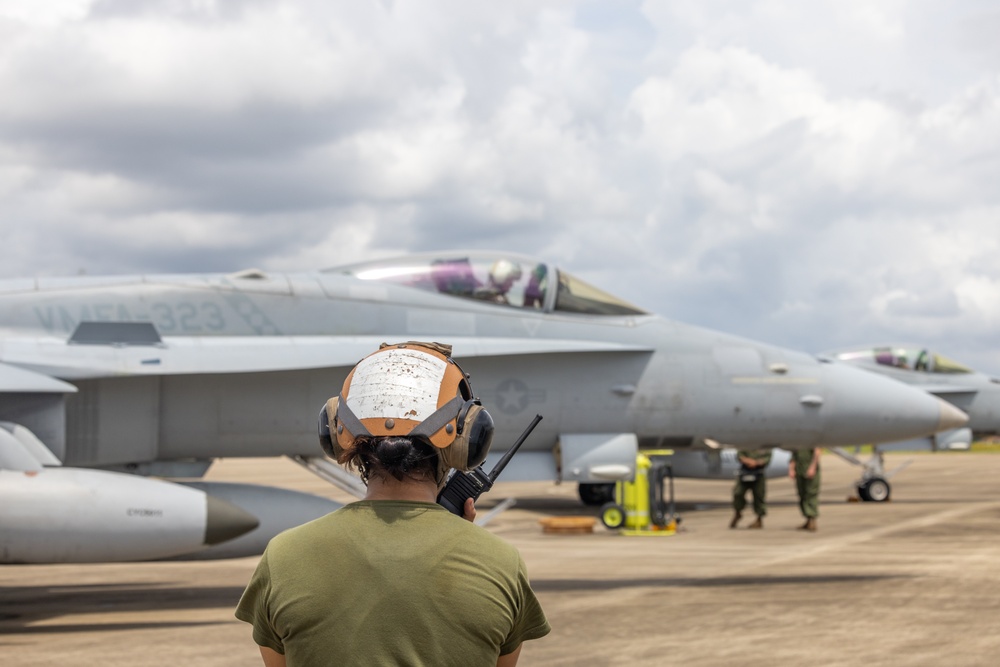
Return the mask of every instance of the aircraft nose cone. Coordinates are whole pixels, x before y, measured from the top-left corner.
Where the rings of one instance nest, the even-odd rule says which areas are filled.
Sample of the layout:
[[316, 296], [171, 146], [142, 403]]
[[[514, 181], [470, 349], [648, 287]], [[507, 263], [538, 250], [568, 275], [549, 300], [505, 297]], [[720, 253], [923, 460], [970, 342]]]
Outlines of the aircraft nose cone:
[[927, 437], [937, 432], [962, 426], [968, 419], [967, 415], [953, 406], [924, 391], [889, 378], [837, 363], [827, 364], [824, 378], [833, 398], [820, 408], [824, 413], [824, 426], [823, 443], [829, 445], [876, 444]]
[[260, 524], [258, 519], [236, 505], [206, 494], [206, 525], [204, 543], [208, 545], [214, 545], [237, 537], [255, 529]]
[[966, 413], [944, 400], [938, 398], [940, 413], [937, 432], [962, 427], [969, 421], [969, 417]]

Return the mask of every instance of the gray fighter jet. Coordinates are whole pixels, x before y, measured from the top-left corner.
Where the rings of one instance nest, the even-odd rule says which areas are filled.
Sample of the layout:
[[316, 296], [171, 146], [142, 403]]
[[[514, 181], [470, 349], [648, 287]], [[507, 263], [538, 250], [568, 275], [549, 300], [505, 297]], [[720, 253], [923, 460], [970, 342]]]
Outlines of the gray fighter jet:
[[331, 510], [330, 501], [268, 487], [197, 481], [217, 457], [288, 456], [335, 483], [357, 492], [358, 481], [321, 456], [316, 433], [317, 413], [328, 397], [337, 393], [350, 367], [384, 341], [433, 340], [448, 343], [497, 423], [493, 456], [499, 456], [537, 412], [545, 417], [506, 470], [503, 479], [548, 479], [581, 483], [581, 496], [598, 494], [606, 484], [633, 476], [638, 448], [674, 448], [676, 474], [733, 478], [736, 458], [725, 447], [846, 445], [923, 437], [964, 424], [967, 416], [949, 404], [903, 383], [804, 354], [664, 319], [620, 300], [547, 263], [509, 254], [451, 252], [360, 264], [320, 272], [275, 274], [252, 270], [223, 275], [154, 275], [0, 280], [0, 422], [0, 563], [228, 557], [258, 553], [275, 532]]
[[838, 349], [821, 353], [821, 357], [849, 364], [914, 386], [947, 401], [966, 413], [969, 419], [966, 425], [937, 433], [933, 437], [877, 444], [869, 461], [863, 461], [841, 449], [834, 451], [851, 462], [865, 468], [857, 485], [859, 496], [866, 501], [883, 501], [888, 499], [891, 489], [887, 480], [894, 474], [885, 472], [882, 453], [889, 451], [912, 451], [967, 450], [975, 439], [1000, 434], [1000, 380], [969, 368], [923, 346], [911, 344], [885, 344]]

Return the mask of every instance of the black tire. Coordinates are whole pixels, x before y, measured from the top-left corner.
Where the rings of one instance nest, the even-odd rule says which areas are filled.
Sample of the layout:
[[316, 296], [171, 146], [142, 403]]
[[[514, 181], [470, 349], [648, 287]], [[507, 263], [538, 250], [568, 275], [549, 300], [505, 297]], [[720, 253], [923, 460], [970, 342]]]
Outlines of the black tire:
[[880, 477], [876, 477], [866, 481], [865, 488], [867, 497], [866, 500], [873, 502], [885, 502], [889, 500], [891, 493], [891, 488], [887, 480]]
[[870, 502], [872, 500], [868, 494], [867, 480], [858, 484], [856, 488], [858, 496], [862, 501], [866, 502]]
[[606, 503], [613, 502], [615, 497], [615, 483], [580, 483], [578, 486], [579, 497], [584, 504], [590, 506], [600, 506]]
[[612, 502], [609, 502], [602, 506], [600, 516], [602, 523], [608, 528], [613, 530], [620, 528], [624, 525], [626, 516], [625, 510], [622, 506]]

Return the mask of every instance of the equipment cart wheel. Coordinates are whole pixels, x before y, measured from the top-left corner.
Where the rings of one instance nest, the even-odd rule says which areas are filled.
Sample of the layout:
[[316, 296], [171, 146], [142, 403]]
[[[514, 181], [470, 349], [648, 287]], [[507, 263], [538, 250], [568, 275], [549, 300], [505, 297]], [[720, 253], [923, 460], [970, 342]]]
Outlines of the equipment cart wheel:
[[625, 522], [626, 514], [625, 510], [622, 506], [612, 502], [602, 506], [601, 510], [600, 519], [605, 526], [610, 529], [617, 529], [623, 526]]

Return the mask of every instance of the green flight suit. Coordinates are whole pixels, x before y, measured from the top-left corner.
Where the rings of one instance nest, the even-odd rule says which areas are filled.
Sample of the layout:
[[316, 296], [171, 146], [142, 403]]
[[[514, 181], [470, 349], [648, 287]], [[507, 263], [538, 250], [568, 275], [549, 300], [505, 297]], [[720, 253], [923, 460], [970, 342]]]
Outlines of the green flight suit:
[[767, 514], [766, 497], [766, 477], [765, 470], [771, 459], [772, 454], [770, 449], [760, 449], [756, 450], [740, 450], [736, 456], [752, 459], [760, 464], [757, 468], [749, 469], [741, 465], [733, 490], [733, 506], [736, 513], [741, 513], [747, 504], [746, 495], [747, 490], [752, 491], [753, 507], [756, 516], [763, 517]]
[[791, 452], [795, 466], [795, 478], [799, 501], [800, 511], [805, 518], [817, 518], [819, 511], [819, 496], [821, 483], [820, 464], [817, 458], [815, 475], [811, 479], [806, 477], [807, 472], [813, 460], [814, 449], [796, 449]]

